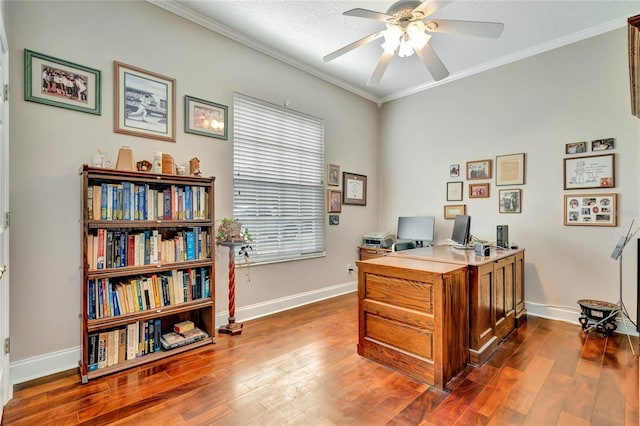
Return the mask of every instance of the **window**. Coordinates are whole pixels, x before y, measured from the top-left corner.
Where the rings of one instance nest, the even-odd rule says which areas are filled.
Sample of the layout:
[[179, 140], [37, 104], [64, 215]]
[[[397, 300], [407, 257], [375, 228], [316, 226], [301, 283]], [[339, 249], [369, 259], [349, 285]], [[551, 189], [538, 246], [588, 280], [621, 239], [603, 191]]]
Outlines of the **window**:
[[251, 234], [253, 250], [250, 254], [252, 261], [262, 263], [311, 258], [324, 256], [324, 120], [236, 93], [234, 97], [234, 185], [233, 214]]

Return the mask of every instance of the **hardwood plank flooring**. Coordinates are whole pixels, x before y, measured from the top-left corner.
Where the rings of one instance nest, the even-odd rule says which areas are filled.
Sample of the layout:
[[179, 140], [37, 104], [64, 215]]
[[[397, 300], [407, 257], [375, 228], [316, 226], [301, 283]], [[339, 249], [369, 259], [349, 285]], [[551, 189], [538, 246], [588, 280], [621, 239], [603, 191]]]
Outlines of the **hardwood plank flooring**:
[[[586, 334], [576, 325], [532, 317], [498, 346], [498, 352], [479, 368], [468, 367], [443, 390], [430, 387], [357, 355], [357, 295], [352, 293], [245, 323], [243, 333], [237, 336], [219, 335], [215, 344], [81, 384], [77, 370], [66, 372], [15, 386], [13, 398], [4, 409], [3, 425], [93, 425], [116, 424], [209, 425], [524, 425], [639, 425], [638, 356], [632, 356], [626, 336], [618, 335], [606, 338], [594, 332]], [[637, 352], [638, 338], [632, 338]]]

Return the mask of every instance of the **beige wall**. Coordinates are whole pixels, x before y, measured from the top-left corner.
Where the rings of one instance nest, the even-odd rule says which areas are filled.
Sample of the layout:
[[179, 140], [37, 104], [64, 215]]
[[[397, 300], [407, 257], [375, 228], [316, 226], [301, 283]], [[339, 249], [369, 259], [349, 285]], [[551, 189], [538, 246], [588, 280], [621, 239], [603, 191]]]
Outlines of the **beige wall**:
[[[232, 98], [235, 91], [281, 105], [288, 99], [290, 108], [325, 119], [326, 162], [339, 164], [344, 170], [369, 176], [368, 206], [345, 206], [338, 226], [327, 226], [326, 258], [252, 267], [248, 283], [242, 270], [237, 272], [236, 313], [239, 320], [354, 289], [357, 276], [346, 272], [346, 264], [355, 262], [357, 245], [364, 233], [377, 227], [376, 105], [145, 2], [9, 2], [8, 15], [11, 64], [11, 195], [12, 221], [11, 244], [11, 301], [12, 377], [15, 381], [62, 367], [71, 368], [77, 363], [80, 332], [80, 198], [79, 168], [99, 147], [114, 161], [120, 146], [132, 146], [136, 160], [152, 158], [154, 150], [172, 154], [179, 164], [199, 156], [204, 175], [216, 176], [216, 218], [232, 216], [232, 130], [228, 141], [183, 133], [183, 99], [186, 94], [229, 106], [230, 126], [233, 121]], [[113, 133], [113, 61], [116, 60], [177, 79], [177, 143], [168, 143]], [[97, 116], [23, 101], [23, 52], [24, 48], [102, 70], [102, 116]], [[227, 311], [227, 253], [224, 248], [216, 257], [216, 277], [217, 311]]]
[[[385, 104], [381, 107], [379, 157], [381, 174], [380, 181], [380, 218], [381, 228], [394, 229], [397, 215], [430, 214], [437, 216], [437, 238], [443, 240], [451, 236], [452, 220], [443, 220], [443, 205], [459, 203], [446, 201], [446, 182], [460, 179], [449, 178], [449, 165], [458, 162], [463, 170], [467, 161], [493, 159], [498, 155], [526, 153], [526, 185], [496, 188], [494, 179], [489, 180], [491, 198], [469, 199], [467, 181], [463, 202], [472, 218], [471, 233], [480, 238], [495, 241], [497, 224], [508, 224], [510, 239], [526, 249], [526, 300], [530, 313], [573, 321], [578, 319], [578, 299], [591, 298], [616, 302], [618, 298], [618, 264], [609, 257], [619, 238], [625, 234], [632, 220], [639, 217], [638, 169], [640, 134], [640, 121], [630, 114], [626, 30], [621, 29]], [[590, 140], [615, 137], [616, 187], [610, 190], [563, 190], [563, 161], [566, 143]], [[614, 192], [619, 196], [618, 227], [563, 226], [563, 194]], [[636, 308], [636, 239], [624, 252], [624, 301], [634, 320]], [[522, 214], [498, 214], [498, 192], [499, 188], [522, 188]]]

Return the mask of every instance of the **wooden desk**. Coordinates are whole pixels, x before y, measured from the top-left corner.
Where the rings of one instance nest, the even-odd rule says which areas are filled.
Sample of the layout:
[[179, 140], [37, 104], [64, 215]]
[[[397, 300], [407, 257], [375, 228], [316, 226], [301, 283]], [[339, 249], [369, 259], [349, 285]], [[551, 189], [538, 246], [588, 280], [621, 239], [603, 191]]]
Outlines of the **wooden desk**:
[[359, 331], [358, 354], [405, 373], [426, 383], [442, 388], [466, 366], [468, 358], [468, 331], [467, 268], [463, 265], [441, 263], [397, 257], [387, 256], [357, 262], [359, 273]]
[[476, 255], [474, 250], [459, 250], [449, 246], [434, 246], [391, 253], [391, 256], [435, 262], [449, 263], [467, 266], [469, 271], [469, 315], [470, 327], [469, 344], [470, 364], [481, 365], [496, 351], [499, 341], [505, 337], [526, 320], [524, 281], [524, 249], [497, 250], [492, 248], [489, 256]]
[[358, 246], [359, 260], [366, 260], [383, 256], [390, 254], [392, 250], [387, 248], [383, 248], [368, 246]]

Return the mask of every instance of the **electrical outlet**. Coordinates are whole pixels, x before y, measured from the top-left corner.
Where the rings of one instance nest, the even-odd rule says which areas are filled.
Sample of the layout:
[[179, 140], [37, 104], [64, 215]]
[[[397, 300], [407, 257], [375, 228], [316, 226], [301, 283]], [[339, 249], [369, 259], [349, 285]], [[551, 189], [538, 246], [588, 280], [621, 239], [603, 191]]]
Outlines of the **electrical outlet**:
[[349, 273], [354, 272], [354, 268], [352, 264], [347, 264], [347, 272]]

